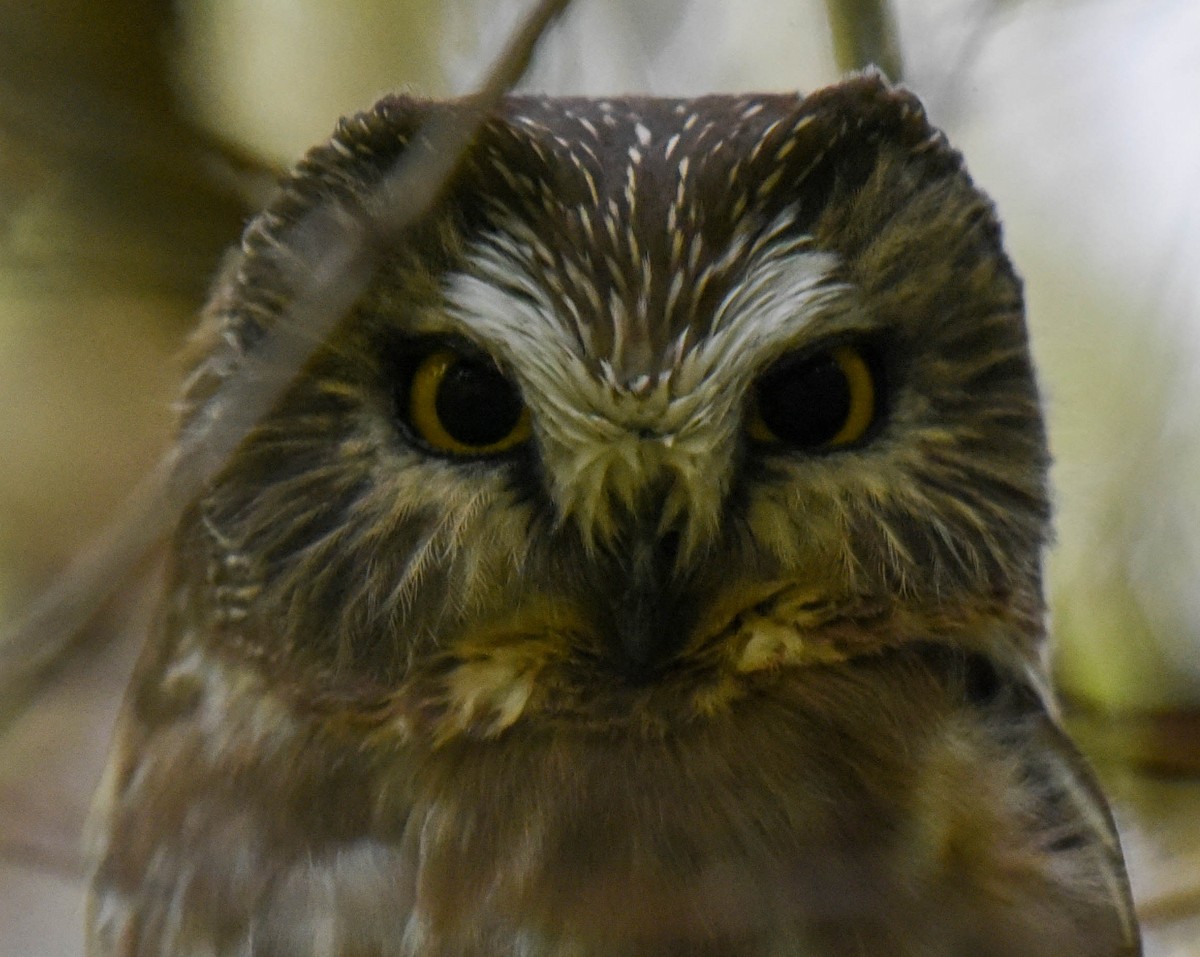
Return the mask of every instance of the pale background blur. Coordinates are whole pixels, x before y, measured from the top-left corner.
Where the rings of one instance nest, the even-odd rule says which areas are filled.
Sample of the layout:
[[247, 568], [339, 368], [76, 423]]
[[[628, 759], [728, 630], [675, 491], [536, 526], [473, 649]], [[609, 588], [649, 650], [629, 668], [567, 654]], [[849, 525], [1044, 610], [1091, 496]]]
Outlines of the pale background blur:
[[[1030, 319], [1047, 395], [1057, 467], [1059, 544], [1050, 564], [1058, 676], [1074, 725], [1118, 799], [1153, 957], [1200, 955], [1200, 452], [1200, 5], [1193, 0], [896, 0], [893, 6], [906, 77], [1001, 209], [1010, 252], [1026, 278]], [[0, 0], [0, 621], [9, 620], [105, 520], [167, 445], [180, 348], [222, 249], [233, 241], [262, 189], [255, 162], [284, 166], [330, 131], [338, 117], [393, 89], [440, 96], [468, 91], [526, 5], [515, 0], [163, 0]], [[690, 94], [718, 90], [814, 88], [837, 79], [825, 6], [818, 0], [580, 0], [552, 32], [526, 87], [552, 92]], [[130, 655], [129, 642], [66, 673], [54, 692], [0, 739], [0, 957], [80, 954], [82, 917], [77, 836]], [[135, 594], [105, 609], [97, 629], [128, 633], [142, 610]]]

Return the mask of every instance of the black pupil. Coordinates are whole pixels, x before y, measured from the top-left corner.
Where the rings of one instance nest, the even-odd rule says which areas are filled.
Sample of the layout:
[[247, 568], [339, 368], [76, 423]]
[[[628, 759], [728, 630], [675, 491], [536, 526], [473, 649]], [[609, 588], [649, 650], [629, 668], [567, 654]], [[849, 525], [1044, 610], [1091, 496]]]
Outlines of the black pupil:
[[463, 359], [450, 366], [440, 383], [435, 400], [436, 411], [442, 426], [453, 439], [467, 446], [480, 447], [492, 445], [505, 439], [518, 424], [522, 411], [522, 403], [518, 394], [497, 369], [487, 363]]
[[850, 414], [852, 402], [850, 387], [845, 374], [831, 355], [823, 355], [787, 362], [766, 374], [760, 381], [758, 387], [759, 413], [764, 423], [781, 442], [798, 447], [813, 447], [827, 443], [839, 433]]

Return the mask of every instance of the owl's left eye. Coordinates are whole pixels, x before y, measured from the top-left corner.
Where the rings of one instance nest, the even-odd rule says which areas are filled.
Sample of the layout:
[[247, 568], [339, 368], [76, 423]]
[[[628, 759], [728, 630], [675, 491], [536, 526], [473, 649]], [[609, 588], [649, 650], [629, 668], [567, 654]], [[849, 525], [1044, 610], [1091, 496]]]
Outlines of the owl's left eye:
[[786, 357], [767, 370], [756, 383], [747, 430], [750, 437], [760, 444], [782, 446], [799, 450], [820, 450], [850, 445], [861, 440], [878, 416], [877, 376], [873, 364], [862, 350], [852, 346], [841, 346], [824, 352]]
[[489, 456], [509, 451], [527, 440], [531, 434], [530, 415], [518, 391], [489, 359], [459, 354], [450, 348], [439, 348], [424, 356], [417, 365], [408, 383], [406, 401], [402, 400], [401, 405], [409, 426], [417, 437], [435, 451], [464, 456]]

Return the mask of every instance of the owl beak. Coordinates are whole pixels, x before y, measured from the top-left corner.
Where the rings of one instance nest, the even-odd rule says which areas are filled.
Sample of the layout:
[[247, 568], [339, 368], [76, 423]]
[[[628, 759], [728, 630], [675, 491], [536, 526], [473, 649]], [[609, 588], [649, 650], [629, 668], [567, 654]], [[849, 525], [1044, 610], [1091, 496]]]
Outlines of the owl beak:
[[610, 583], [602, 630], [614, 641], [612, 650], [618, 658], [627, 677], [640, 681], [652, 679], [680, 648], [690, 626], [690, 614], [684, 610], [695, 603], [686, 601], [687, 577], [679, 568], [680, 535], [672, 530], [638, 537], [613, 552], [611, 559], [615, 566], [606, 578]]

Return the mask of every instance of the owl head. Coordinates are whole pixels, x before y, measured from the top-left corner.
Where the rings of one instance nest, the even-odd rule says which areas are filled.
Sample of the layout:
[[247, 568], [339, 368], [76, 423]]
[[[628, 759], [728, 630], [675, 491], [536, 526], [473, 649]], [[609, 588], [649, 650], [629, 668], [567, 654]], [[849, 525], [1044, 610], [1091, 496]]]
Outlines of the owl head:
[[[916, 639], [980, 647], [1018, 663], [1033, 657], [1041, 630], [1041, 553], [1048, 533], [1047, 450], [1018, 280], [1003, 250], [994, 211], [912, 96], [865, 76], [815, 94], [594, 100], [512, 96], [487, 120], [432, 212], [389, 246], [368, 290], [194, 507], [178, 533], [179, 602], [211, 644], [286, 680], [302, 700], [384, 700], [407, 732], [495, 735], [538, 715], [608, 723], [631, 720], [630, 695], [658, 703], [637, 713], [692, 716], [723, 707], [763, 676], [788, 665], [846, 660]], [[331, 141], [304, 158], [273, 204], [251, 224], [208, 309], [198, 363], [185, 396], [185, 430], [204, 420], [220, 384], [288, 310], [297, 293], [289, 263], [314, 208], [367, 206], [395, 161], [422, 146], [423, 124], [459, 107], [394, 97], [341, 124]]]

